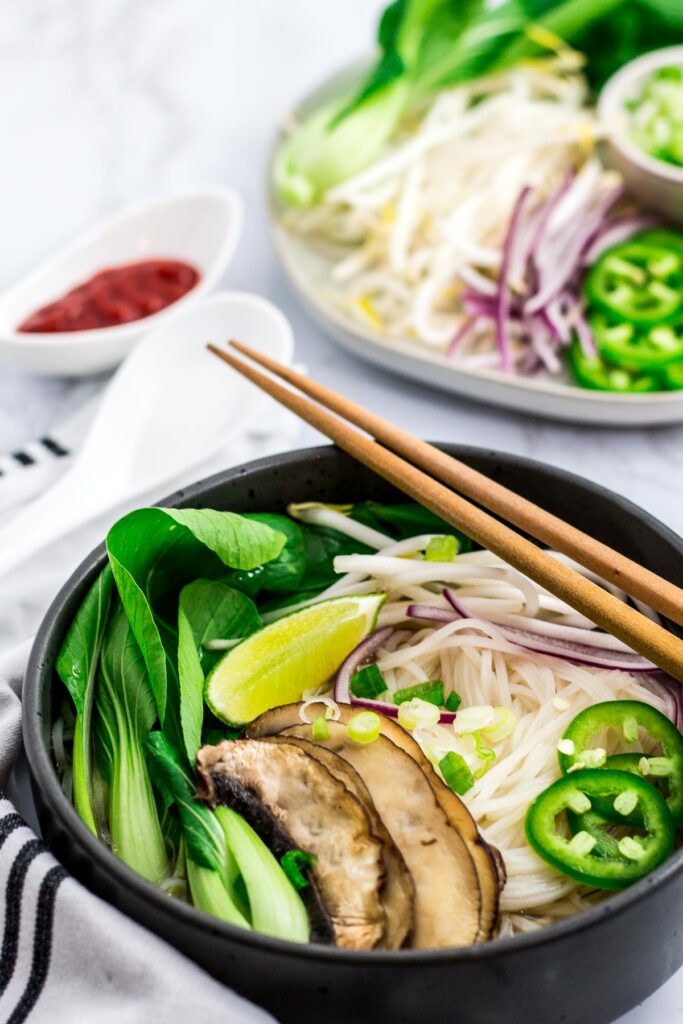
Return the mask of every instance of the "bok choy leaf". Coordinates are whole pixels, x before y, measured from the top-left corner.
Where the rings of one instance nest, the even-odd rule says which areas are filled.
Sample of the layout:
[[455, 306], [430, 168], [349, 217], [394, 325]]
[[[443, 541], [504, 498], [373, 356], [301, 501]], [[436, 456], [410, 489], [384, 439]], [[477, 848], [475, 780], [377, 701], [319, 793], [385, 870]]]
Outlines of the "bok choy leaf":
[[169, 667], [175, 654], [164, 642], [159, 620], [155, 614], [155, 604], [164, 596], [175, 591], [198, 576], [218, 576], [224, 573], [224, 566], [239, 569], [250, 570], [277, 557], [285, 544], [285, 537], [267, 526], [233, 513], [210, 510], [148, 508], [130, 513], [113, 526], [107, 538], [107, 551], [119, 594], [147, 667], [159, 717], [164, 727], [168, 726], [167, 713], [172, 718], [178, 714], [177, 700], [168, 701]]
[[[276, 859], [253, 829], [237, 813], [226, 807], [218, 807], [214, 813], [194, 798], [194, 782], [163, 735], [155, 731], [147, 737], [146, 745], [153, 782], [164, 798], [173, 800], [178, 808], [186, 848], [188, 880], [194, 904], [206, 912], [234, 924], [293, 941], [307, 942], [309, 935], [308, 915], [301, 899]], [[241, 897], [246, 891], [247, 907]]]
[[79, 609], [68, 631], [56, 661], [57, 672], [70, 693], [76, 709], [76, 721], [73, 750], [73, 791], [76, 810], [93, 834], [98, 835], [93, 795], [92, 732], [92, 716], [99, 659], [111, 600], [113, 577], [107, 566], [95, 581]]
[[187, 876], [193, 903], [200, 909], [230, 923], [247, 929], [251, 928], [238, 884], [239, 872], [226, 842], [224, 833], [213, 812], [194, 798], [194, 784], [191, 776], [179, 760], [172, 747], [159, 731], [148, 735], [146, 743], [147, 755], [154, 784], [164, 799], [175, 804], [180, 818], [187, 859]]
[[109, 787], [109, 826], [112, 849], [117, 856], [148, 880], [157, 883], [167, 876], [169, 864], [156, 805], [149, 777], [143, 745], [157, 717], [155, 703], [142, 653], [123, 611], [120, 607], [112, 615], [104, 638], [96, 696], [97, 722], [96, 726], [98, 762]]
[[248, 596], [219, 581], [197, 580], [184, 587], [180, 594], [178, 617], [178, 668], [180, 691], [180, 717], [183, 740], [189, 763], [193, 764], [200, 745], [204, 715], [204, 678], [225, 652], [208, 650], [204, 645], [211, 640], [244, 638], [260, 628], [262, 622], [255, 605]]

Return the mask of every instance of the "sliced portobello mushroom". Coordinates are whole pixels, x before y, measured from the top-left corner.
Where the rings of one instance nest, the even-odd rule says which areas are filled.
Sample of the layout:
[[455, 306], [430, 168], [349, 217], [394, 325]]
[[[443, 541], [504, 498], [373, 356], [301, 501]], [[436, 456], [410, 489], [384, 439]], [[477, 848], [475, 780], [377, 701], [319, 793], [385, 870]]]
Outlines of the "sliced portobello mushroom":
[[[505, 865], [501, 854], [496, 848], [487, 843], [479, 831], [476, 823], [463, 801], [445, 785], [435, 771], [431, 763], [408, 731], [387, 716], [380, 715], [381, 733], [410, 755], [422, 768], [438, 801], [451, 822], [464, 838], [477, 871], [481, 896], [481, 907], [479, 941], [491, 939], [498, 921], [500, 893], [506, 881]], [[265, 713], [262, 717], [283, 712], [282, 722], [291, 720], [294, 725], [300, 723], [299, 705], [293, 704]], [[347, 704], [339, 703], [340, 721], [346, 724], [353, 715], [358, 713], [356, 708]], [[250, 732], [257, 723], [258, 719], [249, 727]], [[313, 706], [309, 711], [312, 715], [316, 712]], [[320, 714], [324, 714], [325, 709], [322, 705]]]
[[[444, 784], [435, 771], [433, 766], [411, 734], [394, 720], [380, 714], [382, 734], [399, 746], [419, 764], [427, 777], [436, 797], [453, 825], [460, 833], [466, 842], [478, 875], [481, 895], [480, 940], [486, 940], [492, 937], [498, 922], [500, 894], [506, 880], [506, 872], [503, 858], [498, 849], [487, 843], [481, 834], [474, 819], [464, 802]], [[357, 710], [350, 705], [340, 704], [341, 720], [345, 725]]]
[[386, 879], [381, 895], [387, 918], [386, 935], [380, 947], [390, 949], [398, 949], [410, 944], [409, 940], [413, 932], [415, 915], [415, 886], [403, 856], [394, 842], [377, 810], [368, 789], [358, 773], [349, 762], [327, 747], [314, 742], [303, 736], [297, 738], [290, 729], [284, 738], [282, 734], [264, 738], [269, 742], [284, 743], [295, 743], [321, 762], [362, 804], [368, 816], [373, 832], [382, 842]]
[[[481, 895], [478, 876], [466, 843], [437, 799], [428, 779], [421, 767], [412, 757], [383, 734], [371, 744], [357, 744], [349, 740], [346, 727], [342, 722], [328, 722], [329, 739], [321, 744], [348, 761], [361, 776], [385, 825], [403, 855], [414, 881], [416, 892], [413, 948], [438, 948], [468, 945], [480, 940]], [[310, 739], [311, 727], [300, 722], [298, 704], [265, 713], [249, 727], [250, 736], [275, 732], [284, 737], [298, 736]]]
[[[385, 875], [382, 842], [373, 832], [369, 818], [360, 800], [316, 758], [294, 743], [275, 744], [256, 740], [236, 740], [200, 748], [197, 759], [198, 797], [211, 805], [226, 804], [245, 817], [278, 858], [291, 849], [299, 848], [314, 855], [316, 859], [310, 873], [315, 893], [329, 925], [334, 944], [345, 949], [371, 949], [381, 944], [386, 934], [386, 914], [380, 897]], [[319, 939], [324, 937], [324, 930], [316, 929], [313, 915], [313, 934]]]

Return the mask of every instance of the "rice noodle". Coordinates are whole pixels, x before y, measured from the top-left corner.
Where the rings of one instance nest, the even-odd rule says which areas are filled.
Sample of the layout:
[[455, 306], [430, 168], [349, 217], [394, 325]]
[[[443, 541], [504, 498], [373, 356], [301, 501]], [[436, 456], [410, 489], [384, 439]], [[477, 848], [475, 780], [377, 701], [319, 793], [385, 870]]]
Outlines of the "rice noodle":
[[[462, 698], [462, 709], [477, 707], [504, 708], [510, 713], [511, 729], [504, 739], [489, 743], [496, 757], [484, 772], [473, 737], [458, 730], [458, 723], [417, 728], [413, 735], [435, 765], [450, 750], [463, 755], [478, 776], [472, 789], [463, 797], [485, 837], [500, 849], [509, 877], [502, 894], [500, 936], [524, 932], [577, 912], [601, 897], [543, 863], [525, 841], [524, 824], [527, 809], [536, 796], [558, 777], [557, 743], [577, 713], [597, 702], [616, 699], [641, 700], [666, 713], [671, 710], [665, 689], [627, 672], [566, 662], [559, 658], [523, 651], [506, 641], [493, 620], [523, 624], [533, 614], [535, 627], [587, 643], [605, 643], [604, 633], [556, 599], [549, 600], [541, 589], [486, 550], [457, 556], [452, 563], [401, 560], [394, 544], [373, 555], [341, 556], [334, 563], [340, 572], [350, 572], [365, 593], [368, 583], [388, 594], [378, 625], [399, 625], [377, 652], [376, 660], [390, 693], [418, 682], [442, 678], [446, 695], [455, 690]], [[445, 584], [455, 588], [460, 600], [487, 616], [483, 619], [467, 618], [445, 623], [425, 623], [407, 616], [410, 604], [444, 604], [441, 594]], [[430, 539], [423, 537], [401, 542], [403, 552], [416, 551]], [[624, 649], [620, 641], [606, 641], [616, 651]]]

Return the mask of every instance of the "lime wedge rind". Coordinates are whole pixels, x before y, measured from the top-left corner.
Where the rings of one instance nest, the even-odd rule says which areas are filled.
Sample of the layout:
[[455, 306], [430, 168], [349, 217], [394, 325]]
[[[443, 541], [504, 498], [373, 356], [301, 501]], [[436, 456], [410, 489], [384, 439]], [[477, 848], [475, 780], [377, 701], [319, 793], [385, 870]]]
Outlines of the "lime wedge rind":
[[205, 700], [213, 714], [228, 725], [238, 727], [250, 722], [265, 711], [277, 706], [301, 700], [305, 690], [322, 685], [331, 678], [344, 660], [364, 637], [375, 628], [378, 614], [386, 595], [372, 594], [335, 598], [315, 604], [277, 620], [248, 637], [226, 654], [208, 676], [205, 686]]

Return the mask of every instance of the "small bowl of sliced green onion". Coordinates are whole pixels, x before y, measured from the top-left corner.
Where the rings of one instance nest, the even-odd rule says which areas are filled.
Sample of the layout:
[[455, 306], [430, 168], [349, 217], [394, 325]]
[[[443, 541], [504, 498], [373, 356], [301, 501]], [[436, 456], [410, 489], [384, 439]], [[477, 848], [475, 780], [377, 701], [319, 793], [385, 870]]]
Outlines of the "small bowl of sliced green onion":
[[627, 64], [607, 82], [600, 96], [598, 112], [606, 133], [606, 146], [609, 159], [621, 173], [629, 190], [646, 206], [665, 215], [670, 220], [683, 225], [683, 46], [674, 46], [653, 51]]

